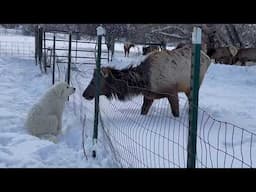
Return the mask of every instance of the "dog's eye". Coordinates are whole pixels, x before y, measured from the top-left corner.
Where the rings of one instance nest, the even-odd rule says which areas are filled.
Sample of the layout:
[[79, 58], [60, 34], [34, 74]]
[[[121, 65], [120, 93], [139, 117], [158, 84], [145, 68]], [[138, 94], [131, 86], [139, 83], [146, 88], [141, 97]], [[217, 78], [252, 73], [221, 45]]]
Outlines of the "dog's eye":
[[69, 88], [69, 86], [66, 87]]

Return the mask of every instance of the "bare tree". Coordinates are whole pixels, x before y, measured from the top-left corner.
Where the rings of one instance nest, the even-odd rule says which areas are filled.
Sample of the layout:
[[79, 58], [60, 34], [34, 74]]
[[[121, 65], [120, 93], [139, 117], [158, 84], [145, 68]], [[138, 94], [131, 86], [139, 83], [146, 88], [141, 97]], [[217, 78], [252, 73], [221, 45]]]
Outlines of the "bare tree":
[[[202, 27], [203, 35], [203, 43], [207, 44], [207, 47], [219, 47], [224, 46], [233, 45], [237, 47], [256, 47], [256, 40], [255, 36], [256, 30], [256, 24], [103, 24], [106, 30], [107, 39], [108, 39], [110, 43], [113, 39], [118, 40], [125, 39], [136, 43], [144, 43], [148, 42], [159, 43], [162, 41], [176, 45], [179, 43], [191, 43], [191, 39], [192, 31], [194, 26], [198, 26]], [[47, 30], [56, 30], [75, 31], [79, 32], [79, 35], [84, 35], [94, 38], [96, 35], [96, 27], [100, 24], [39, 24]], [[34, 28], [37, 24], [22, 24], [23, 28], [24, 34], [33, 34]], [[13, 27], [17, 24], [2, 24], [2, 26], [7, 27]]]

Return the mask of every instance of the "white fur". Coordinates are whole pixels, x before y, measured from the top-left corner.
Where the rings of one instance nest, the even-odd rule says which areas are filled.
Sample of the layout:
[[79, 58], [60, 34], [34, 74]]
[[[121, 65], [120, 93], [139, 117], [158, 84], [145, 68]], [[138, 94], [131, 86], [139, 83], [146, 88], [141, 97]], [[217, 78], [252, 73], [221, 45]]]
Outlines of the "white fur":
[[26, 120], [25, 125], [29, 132], [31, 134], [40, 138], [48, 139], [54, 142], [56, 142], [55, 138], [62, 128], [62, 116], [64, 108], [65, 103], [70, 95], [75, 92], [75, 88], [71, 87], [65, 82], [59, 82], [54, 85], [50, 88], [46, 92], [35, 105], [33, 105], [28, 114]]

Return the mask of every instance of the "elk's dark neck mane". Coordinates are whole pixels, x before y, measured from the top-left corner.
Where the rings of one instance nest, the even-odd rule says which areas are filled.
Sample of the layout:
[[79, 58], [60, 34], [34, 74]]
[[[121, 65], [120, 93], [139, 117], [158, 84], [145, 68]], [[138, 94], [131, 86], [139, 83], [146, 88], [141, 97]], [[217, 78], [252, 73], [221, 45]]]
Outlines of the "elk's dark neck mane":
[[135, 67], [131, 66], [121, 70], [116, 69], [112, 68], [109, 68], [110, 72], [111, 70], [111, 75], [117, 80], [119, 80], [127, 82], [127, 85], [130, 86], [134, 86], [144, 88], [149, 84], [147, 84], [148, 80], [148, 76], [147, 71], [143, 70], [143, 67], [139, 65]]
[[149, 77], [148, 70], [145, 70], [145, 67], [142, 65], [140, 65], [135, 67], [131, 66], [121, 70], [116, 69], [111, 67], [107, 67], [110, 72], [110, 78], [109, 76], [111, 91], [113, 96], [116, 97], [121, 100], [125, 100], [137, 95], [141, 94], [143, 89], [145, 89], [149, 88]]

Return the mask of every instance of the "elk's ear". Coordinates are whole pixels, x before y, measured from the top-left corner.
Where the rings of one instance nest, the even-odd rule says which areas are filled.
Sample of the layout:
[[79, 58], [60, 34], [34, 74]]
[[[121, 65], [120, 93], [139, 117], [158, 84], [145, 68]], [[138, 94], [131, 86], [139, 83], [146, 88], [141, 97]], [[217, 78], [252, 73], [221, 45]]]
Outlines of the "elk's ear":
[[102, 68], [100, 72], [103, 77], [106, 78], [108, 77], [111, 72], [110, 71], [108, 68]]
[[232, 56], [235, 56], [236, 55], [238, 51], [236, 47], [232, 46], [229, 46], [230, 54], [231, 52]]

